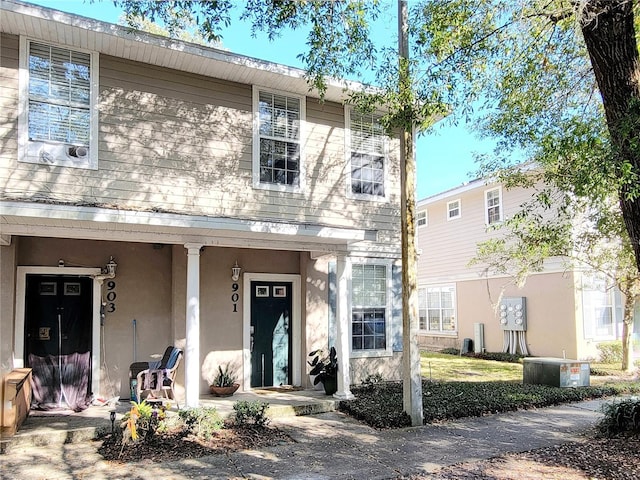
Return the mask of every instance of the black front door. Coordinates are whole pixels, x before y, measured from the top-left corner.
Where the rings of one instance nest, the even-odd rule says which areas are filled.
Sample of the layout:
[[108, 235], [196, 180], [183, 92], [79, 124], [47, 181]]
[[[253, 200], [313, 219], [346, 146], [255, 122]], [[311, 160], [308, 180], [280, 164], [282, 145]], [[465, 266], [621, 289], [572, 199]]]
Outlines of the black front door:
[[251, 338], [251, 387], [262, 387], [288, 385], [292, 383], [291, 355], [292, 347], [291, 343], [292, 333], [291, 329], [292, 289], [292, 282], [271, 282], [251, 281], [251, 324], [250, 328]]
[[26, 282], [25, 325], [25, 356], [27, 365], [33, 368], [34, 396], [34, 403], [36, 407], [49, 408], [56, 406], [66, 406], [78, 409], [87, 399], [91, 382], [92, 314], [93, 282], [91, 278], [59, 275], [27, 275]]

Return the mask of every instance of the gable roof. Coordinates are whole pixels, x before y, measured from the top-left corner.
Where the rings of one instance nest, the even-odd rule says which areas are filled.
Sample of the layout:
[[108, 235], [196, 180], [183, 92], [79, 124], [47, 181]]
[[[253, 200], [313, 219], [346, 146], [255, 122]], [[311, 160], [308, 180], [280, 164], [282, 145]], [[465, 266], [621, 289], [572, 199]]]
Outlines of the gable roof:
[[[0, 31], [11, 34], [23, 35], [40, 40], [88, 50], [140, 62], [245, 84], [276, 87], [281, 90], [312, 97], [319, 97], [318, 93], [309, 91], [304, 70], [233, 53], [223, 50], [168, 38], [89, 18], [14, 0], [0, 0]], [[347, 97], [346, 89], [356, 91], [366, 88], [363, 84], [344, 80], [328, 79], [325, 100], [341, 102]]]

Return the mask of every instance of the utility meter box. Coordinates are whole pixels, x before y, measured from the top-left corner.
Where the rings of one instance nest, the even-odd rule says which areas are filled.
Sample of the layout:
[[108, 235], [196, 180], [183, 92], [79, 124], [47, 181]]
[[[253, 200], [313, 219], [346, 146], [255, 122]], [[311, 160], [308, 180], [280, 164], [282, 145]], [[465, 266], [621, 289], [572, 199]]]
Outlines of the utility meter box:
[[499, 316], [500, 324], [503, 330], [520, 331], [527, 331], [526, 310], [526, 297], [503, 297], [499, 306]]
[[551, 358], [539, 357], [541, 358], [523, 358], [523, 384], [540, 384], [558, 387], [577, 387], [590, 385], [590, 366], [589, 362], [569, 359]]

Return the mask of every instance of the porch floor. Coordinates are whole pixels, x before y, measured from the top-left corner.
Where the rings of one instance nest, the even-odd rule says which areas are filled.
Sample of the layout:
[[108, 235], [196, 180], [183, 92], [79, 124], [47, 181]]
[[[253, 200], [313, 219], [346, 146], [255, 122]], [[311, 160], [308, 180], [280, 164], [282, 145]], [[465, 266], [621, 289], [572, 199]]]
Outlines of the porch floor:
[[[91, 440], [101, 431], [111, 430], [110, 412], [115, 409], [108, 405], [103, 406], [92, 406], [79, 413], [63, 412], [44, 412], [32, 410], [16, 434], [10, 437], [1, 437], [0, 442], [0, 453], [5, 453], [22, 446], [35, 446], [79, 442]], [[320, 390], [281, 391], [255, 390], [247, 393], [237, 393], [230, 397], [223, 398], [206, 395], [200, 397], [200, 406], [214, 406], [224, 419], [233, 412], [233, 404], [240, 400], [269, 402], [268, 414], [270, 418], [289, 416], [316, 414], [335, 410], [337, 400]], [[118, 402], [115, 406], [117, 424], [125, 413], [131, 408], [128, 398]], [[176, 403], [171, 402], [171, 411], [177, 411]]]

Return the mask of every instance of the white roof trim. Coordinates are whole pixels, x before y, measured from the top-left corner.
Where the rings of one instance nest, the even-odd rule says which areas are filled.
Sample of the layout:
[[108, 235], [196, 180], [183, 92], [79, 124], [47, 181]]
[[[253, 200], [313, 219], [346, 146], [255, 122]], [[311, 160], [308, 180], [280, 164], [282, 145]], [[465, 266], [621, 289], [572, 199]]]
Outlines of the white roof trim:
[[422, 207], [451, 197], [458, 196], [462, 193], [481, 187], [495, 183], [493, 180], [487, 179], [477, 179], [472, 181], [464, 183], [463, 185], [441, 192], [425, 198], [417, 202], [417, 208]]
[[[121, 235], [126, 232], [135, 235], [136, 231], [142, 234], [158, 234], [163, 238], [172, 239], [164, 241], [158, 238], [152, 241], [163, 243], [178, 243], [200, 241], [218, 244], [225, 238], [234, 241], [241, 238], [291, 241], [296, 240], [320, 245], [325, 244], [343, 245], [363, 241], [376, 241], [378, 232], [371, 230], [329, 227], [315, 224], [300, 224], [217, 217], [213, 217], [112, 209], [84, 206], [76, 206], [5, 201], [0, 203], [0, 223], [4, 234], [24, 234], [24, 227], [28, 226], [35, 227], [42, 226], [48, 229], [55, 227], [66, 229], [73, 227], [80, 227], [88, 231], [97, 230], [104, 234], [108, 229]], [[215, 242], [207, 242], [207, 237], [216, 238]], [[150, 240], [145, 236], [145, 242]]]
[[[0, 31], [18, 35], [26, 35], [35, 39], [63, 44], [131, 60], [242, 83], [269, 86], [282, 86], [283, 77], [287, 77], [287, 90], [302, 95], [318, 97], [317, 93], [310, 92], [304, 70], [233, 53], [222, 50], [172, 39], [113, 24], [13, 0], [0, 0]], [[370, 87], [357, 82], [330, 78], [325, 98], [331, 101], [342, 102], [347, 96], [347, 91], [359, 91]], [[141, 49], [141, 43], [147, 47]]]

